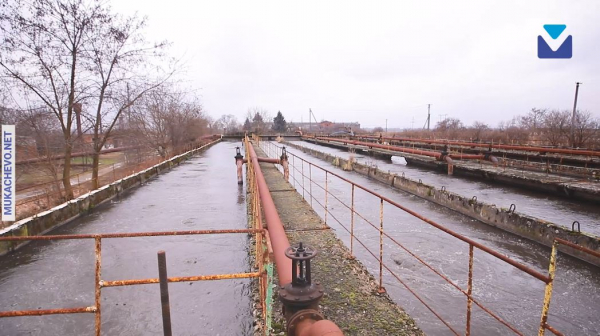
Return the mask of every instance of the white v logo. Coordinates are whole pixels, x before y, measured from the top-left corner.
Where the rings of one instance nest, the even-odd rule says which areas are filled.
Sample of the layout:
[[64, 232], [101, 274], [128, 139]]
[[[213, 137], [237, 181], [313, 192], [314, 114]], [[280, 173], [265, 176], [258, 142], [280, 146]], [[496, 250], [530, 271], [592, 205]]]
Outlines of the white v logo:
[[569, 35], [566, 31], [566, 30], [562, 32], [560, 36], [557, 37], [557, 39], [553, 39], [544, 29], [541, 35], [552, 51], [557, 51], [560, 47], [568, 37]]

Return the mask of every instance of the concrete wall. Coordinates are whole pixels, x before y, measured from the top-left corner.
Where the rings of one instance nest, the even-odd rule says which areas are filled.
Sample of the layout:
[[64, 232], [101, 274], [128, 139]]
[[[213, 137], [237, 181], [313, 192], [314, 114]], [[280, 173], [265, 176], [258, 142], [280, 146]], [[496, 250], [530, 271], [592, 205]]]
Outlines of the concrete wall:
[[[551, 246], [555, 238], [560, 238], [600, 253], [600, 239], [589, 234], [572, 231], [569, 228], [519, 213], [511, 209], [501, 208], [444, 190], [394, 174], [387, 173], [376, 168], [357, 163], [349, 164], [347, 160], [322, 152], [288, 143], [286, 145], [296, 148], [304, 152], [332, 163], [346, 170], [351, 170], [403, 191], [407, 192], [461, 213], [467, 216], [493, 226], [547, 246]], [[560, 250], [565, 253], [600, 267], [600, 259], [566, 246], [561, 245]]]
[[[169, 159], [147, 169], [131, 175], [83, 195], [77, 198], [40, 213], [28, 218], [23, 219], [4, 229], [0, 230], [0, 236], [27, 236], [42, 235], [60, 226], [73, 220], [83, 214], [87, 213], [95, 207], [108, 201], [117, 196], [124, 191], [141, 184], [147, 180], [152, 178], [158, 175], [162, 172], [166, 171], [186, 160], [193, 155], [201, 152], [220, 141], [221, 140], [217, 140], [200, 147]], [[28, 243], [29, 242], [12, 242], [2, 241], [0, 244], [0, 256], [4, 255]]]

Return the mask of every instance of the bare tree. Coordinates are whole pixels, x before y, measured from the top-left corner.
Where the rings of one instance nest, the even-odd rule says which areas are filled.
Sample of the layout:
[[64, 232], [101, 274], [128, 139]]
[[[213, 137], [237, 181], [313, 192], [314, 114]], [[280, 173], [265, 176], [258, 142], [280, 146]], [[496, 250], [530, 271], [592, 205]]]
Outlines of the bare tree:
[[519, 123], [520, 123], [519, 117], [514, 117], [510, 120], [505, 122], [501, 122], [499, 125], [499, 130], [503, 136], [503, 140], [509, 143], [526, 143], [529, 139], [529, 132], [521, 127]]
[[547, 140], [549, 144], [553, 146], [557, 146], [561, 144], [566, 138], [566, 134], [569, 127], [568, 122], [570, 118], [569, 116], [569, 112], [567, 111], [552, 110], [544, 115], [543, 122], [544, 131], [543, 132], [543, 137]]
[[237, 119], [234, 115], [229, 114], [223, 115], [213, 123], [212, 129], [219, 131], [219, 130], [225, 133], [234, 133], [240, 131], [240, 125]]
[[448, 138], [456, 138], [457, 136], [464, 127], [464, 126], [460, 120], [456, 118], [447, 118], [437, 123], [434, 130], [442, 134]]
[[273, 119], [270, 113], [266, 110], [260, 107], [252, 107], [254, 108], [249, 108], [247, 113], [247, 117], [252, 123], [252, 129], [256, 132], [261, 132], [265, 131], [266, 127], [266, 121]]
[[544, 117], [548, 113], [547, 109], [532, 108], [528, 114], [520, 117], [520, 125], [525, 128], [533, 132], [538, 132], [538, 129], [543, 125]]
[[93, 93], [88, 99], [94, 107], [89, 119], [93, 125], [93, 156], [92, 179], [93, 188], [99, 188], [99, 160], [100, 154], [122, 114], [144, 95], [160, 86], [172, 75], [173, 71], [165, 73], [156, 63], [164, 58], [164, 49], [168, 46], [166, 42], [152, 44], [147, 42], [142, 31], [146, 24], [144, 19], [139, 20], [136, 16], [124, 18], [114, 15], [110, 15], [86, 32], [89, 36], [89, 44], [84, 53], [86, 64], [93, 79]]
[[22, 136], [29, 136], [35, 139], [35, 147], [36, 153], [29, 154], [36, 154], [45, 160], [23, 167], [22, 172], [29, 171], [34, 171], [50, 178], [53, 183], [53, 187], [60, 199], [63, 197], [60, 186], [60, 178], [62, 162], [54, 158], [64, 152], [64, 143], [61, 132], [60, 126], [52, 113], [44, 109], [36, 109], [34, 110], [28, 110], [20, 111], [20, 116], [17, 125], [19, 132]]
[[590, 145], [590, 141], [598, 134], [599, 130], [600, 124], [598, 120], [594, 119], [590, 112], [586, 111], [581, 111], [577, 110], [575, 114], [574, 134], [567, 133], [570, 139], [570, 143], [575, 147], [586, 147]]
[[473, 132], [473, 136], [474, 140], [479, 141], [483, 139], [486, 132], [490, 129], [488, 125], [484, 123], [476, 120], [471, 128]]
[[162, 157], [166, 158], [172, 150], [184, 144], [193, 142], [209, 132], [209, 119], [205, 115], [201, 105], [196, 98], [185, 98], [186, 94], [175, 89], [162, 86], [157, 90], [150, 93], [142, 98], [133, 108], [131, 130], [137, 134], [155, 151]]
[[4, 76], [15, 85], [12, 89], [20, 89], [22, 99], [34, 105], [45, 106], [59, 121], [65, 143], [62, 179], [67, 199], [74, 198], [70, 180], [71, 157], [73, 145], [72, 130], [74, 104], [80, 101], [87, 92], [87, 86], [81, 74], [83, 49], [93, 37], [87, 32], [105, 19], [107, 13], [100, 2], [89, 2], [82, 0], [15, 0], [3, 2], [3, 9], [0, 13], [0, 27], [3, 37], [0, 47], [0, 68]]

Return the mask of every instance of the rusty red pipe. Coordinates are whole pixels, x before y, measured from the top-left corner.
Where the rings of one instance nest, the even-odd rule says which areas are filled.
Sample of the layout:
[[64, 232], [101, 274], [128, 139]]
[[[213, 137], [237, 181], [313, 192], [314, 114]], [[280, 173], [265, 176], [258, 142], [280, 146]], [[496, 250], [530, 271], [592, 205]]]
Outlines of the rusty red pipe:
[[258, 162], [269, 163], [278, 164], [282, 163], [280, 161], [280, 159], [272, 158], [266, 158], [258, 157]]
[[296, 328], [295, 336], [343, 336], [344, 334], [336, 324], [331, 321], [327, 320], [321, 320], [317, 321], [310, 319], [306, 319], [301, 321]]
[[441, 156], [441, 153], [430, 151], [420, 150], [401, 147], [380, 144], [367, 142], [363, 142], [351, 140], [337, 138], [333, 138], [317, 137], [316, 139], [329, 142], [329, 141], [333, 141], [340, 142], [346, 144], [351, 144], [371, 147], [389, 150], [427, 156], [434, 157], [438, 160]]
[[248, 144], [248, 148], [250, 155], [250, 160], [253, 165], [260, 199], [263, 210], [268, 232], [271, 239], [271, 243], [273, 250], [274, 258], [279, 278], [279, 285], [284, 286], [292, 282], [292, 260], [285, 255], [285, 252], [290, 246], [289, 242], [282, 223], [280, 219], [259, 164], [259, 160], [252, 145]]
[[[387, 145], [380, 144], [368, 142], [363, 142], [351, 140], [336, 138], [331, 138], [317, 137], [317, 139], [325, 141], [332, 141], [341, 142], [345, 144], [351, 144], [372, 147], [377, 148], [406, 153], [421, 155], [426, 156], [433, 157], [439, 160], [443, 159], [442, 158], [442, 154], [438, 152], [414, 149], [410, 148]], [[481, 154], [449, 154], [449, 156], [454, 159], [469, 159], [480, 160], [485, 159], [485, 155]]]
[[[260, 162], [277, 164], [281, 164], [281, 160], [274, 158], [266, 158], [258, 157], [258, 161]], [[242, 159], [244, 160], [240, 160], [245, 164], [249, 161], [246, 159]]]
[[442, 140], [422, 139], [398, 137], [399, 138], [387, 137], [364, 136], [361, 138], [372, 139], [379, 139], [395, 141], [399, 141], [416, 142], [434, 144], [445, 144], [459, 146], [463, 146], [485, 148], [490, 148], [514, 150], [528, 151], [533, 152], [546, 153], [567, 154], [589, 156], [600, 156], [600, 151], [596, 151], [572, 149], [550, 148], [531, 146], [507, 145], [496, 144], [474, 143], [467, 142]]
[[[259, 162], [280, 163], [279, 159], [268, 159], [258, 158], [252, 145], [247, 142], [247, 146], [250, 156], [250, 160], [254, 169], [257, 187], [266, 223], [266, 229], [272, 249], [279, 279], [279, 285], [282, 287], [292, 282], [292, 260], [285, 255], [285, 252], [290, 246], [289, 242], [282, 223], [278, 214], [263, 174], [261, 170]], [[294, 336], [343, 336], [342, 332], [336, 324], [328, 320], [323, 320], [317, 321], [311, 318], [305, 318], [295, 329]]]

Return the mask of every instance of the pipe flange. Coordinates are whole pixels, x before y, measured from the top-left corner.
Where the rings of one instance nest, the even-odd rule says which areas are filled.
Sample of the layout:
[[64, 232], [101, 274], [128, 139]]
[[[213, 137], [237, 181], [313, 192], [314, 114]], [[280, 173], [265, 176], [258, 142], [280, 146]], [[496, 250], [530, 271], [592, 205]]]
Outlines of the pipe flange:
[[300, 308], [310, 306], [318, 302], [323, 297], [324, 293], [323, 287], [319, 284], [311, 284], [310, 286], [302, 287], [294, 287], [290, 284], [289, 284], [279, 290], [279, 299], [286, 305]]
[[290, 318], [287, 327], [287, 335], [295, 335], [296, 328], [300, 322], [306, 319], [310, 319], [316, 321], [324, 320], [324, 316], [316, 310], [312, 309], [305, 309], [297, 312]]

